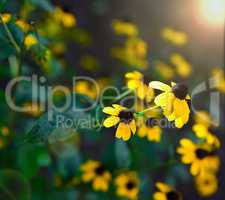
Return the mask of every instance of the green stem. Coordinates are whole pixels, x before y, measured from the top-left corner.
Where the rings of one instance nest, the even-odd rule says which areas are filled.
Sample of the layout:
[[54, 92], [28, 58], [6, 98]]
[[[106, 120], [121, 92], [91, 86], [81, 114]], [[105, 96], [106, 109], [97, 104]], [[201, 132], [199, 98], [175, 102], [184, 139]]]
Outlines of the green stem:
[[144, 114], [145, 113], [149, 111], [153, 110], [159, 107], [160, 106], [155, 105], [157, 106], [150, 107], [140, 112], [137, 112], [136, 115], [139, 116], [143, 116]]
[[114, 102], [115, 102], [127, 96], [133, 92], [133, 90], [128, 89], [128, 90], [116, 97], [113, 101]]
[[3, 20], [0, 12], [0, 21], [3, 25], [5, 31], [7, 35], [9, 40], [15, 48], [18, 54], [20, 54], [21, 50], [19, 46], [14, 38], [7, 25]]

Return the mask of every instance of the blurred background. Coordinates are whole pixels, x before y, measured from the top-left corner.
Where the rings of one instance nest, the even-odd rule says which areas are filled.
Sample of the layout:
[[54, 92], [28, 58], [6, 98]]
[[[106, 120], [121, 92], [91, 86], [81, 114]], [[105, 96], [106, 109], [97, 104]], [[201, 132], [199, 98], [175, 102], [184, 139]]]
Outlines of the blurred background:
[[[223, 70], [224, 64], [225, 0], [173, 0], [169, 1], [163, 0], [112, 0], [50, 0], [13, 0], [8, 2], [4, 12], [11, 13], [17, 17], [22, 18], [32, 24], [32, 33], [39, 35], [40, 47], [23, 54], [22, 74], [27, 75], [37, 74], [46, 76], [48, 85], [63, 85], [72, 88], [72, 76], [89, 76], [105, 85], [113, 85], [121, 89], [125, 84], [124, 75], [127, 71], [140, 70], [150, 80], [159, 80], [167, 82], [174, 81], [184, 81], [188, 83], [190, 91], [203, 81], [207, 84], [215, 68]], [[144, 183], [142, 188], [143, 194], [139, 199], [146, 199], [154, 190], [154, 181], [165, 179], [169, 182], [175, 184], [185, 199], [209, 199], [220, 200], [224, 198], [225, 177], [224, 116], [224, 96], [221, 95], [221, 126], [216, 130], [221, 143], [219, 154], [222, 164], [218, 175], [219, 183], [218, 191], [211, 197], [200, 197], [193, 187], [193, 180], [189, 177], [187, 168], [180, 164], [174, 167], [162, 167], [155, 172], [144, 169], [146, 163], [161, 164], [170, 157], [175, 155], [175, 150], [180, 138], [188, 135], [194, 122], [193, 116], [189, 124], [182, 129], [182, 133], [175, 131], [165, 137], [160, 146], [137, 138], [126, 145], [119, 145], [115, 139], [111, 129], [104, 130], [100, 132], [93, 130], [78, 130], [80, 134], [76, 133], [69, 139], [36, 146], [36, 138], [32, 134], [31, 143], [23, 145], [23, 139], [32, 128], [36, 126], [40, 113], [30, 113], [22, 114], [11, 111], [4, 100], [4, 91], [7, 84], [15, 75], [13, 71], [8, 58], [17, 53], [11, 48], [7, 49], [2, 42], [0, 48], [1, 76], [0, 80], [1, 94], [1, 101], [0, 108], [2, 113], [1, 126], [7, 126], [11, 134], [0, 154], [2, 185], [0, 192], [0, 199], [69, 199], [91, 199], [114, 199], [114, 197], [106, 194], [99, 194], [89, 190], [90, 188], [71, 186], [66, 185], [78, 174], [80, 164], [85, 160], [90, 159], [101, 160], [110, 170], [114, 170], [115, 166], [120, 167], [121, 160], [125, 159], [128, 163], [126, 167], [133, 170], [142, 169], [141, 176]], [[148, 62], [147, 67], [133, 65], [126, 61], [113, 57], [112, 49], [125, 43], [126, 39], [115, 34], [112, 24], [115, 19], [135, 24], [139, 31], [138, 38], [144, 41], [148, 48], [146, 56]], [[192, 73], [185, 74], [168, 71], [177, 75], [168, 77], [161, 73], [157, 63], [162, 62], [169, 63], [170, 57], [174, 53], [180, 53], [190, 65]], [[56, 28], [53, 24], [57, 24], [49, 13], [56, 7], [60, 7], [65, 12], [73, 14], [76, 20], [75, 28], [67, 28], [60, 25]], [[175, 45], [164, 38], [162, 33], [166, 26], [185, 33], [187, 37], [186, 45]], [[208, 90], [193, 100], [196, 109], [208, 111], [210, 90]], [[22, 85], [20, 90], [15, 93], [15, 99], [22, 104], [27, 103], [30, 96], [27, 92], [31, 86]], [[48, 124], [38, 121], [42, 128], [38, 133], [46, 132], [50, 134], [53, 128]], [[96, 98], [89, 87], [84, 94], [92, 98]], [[21, 37], [18, 33], [15, 40], [20, 41]], [[136, 161], [129, 161], [128, 154]], [[173, 144], [167, 145], [169, 137]], [[225, 89], [217, 88], [223, 94]], [[150, 181], [145, 179], [150, 176]], [[51, 52], [50, 57], [47, 51]], [[57, 130], [56, 134], [62, 130]]]

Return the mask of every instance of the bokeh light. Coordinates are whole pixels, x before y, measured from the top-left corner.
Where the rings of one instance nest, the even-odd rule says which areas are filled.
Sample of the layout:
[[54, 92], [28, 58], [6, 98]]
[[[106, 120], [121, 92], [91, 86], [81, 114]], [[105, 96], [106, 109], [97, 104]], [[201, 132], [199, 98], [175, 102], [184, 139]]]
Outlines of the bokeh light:
[[201, 14], [205, 19], [206, 20], [211, 24], [216, 25], [223, 25], [225, 20], [225, 1], [223, 0], [200, 0], [200, 10]]

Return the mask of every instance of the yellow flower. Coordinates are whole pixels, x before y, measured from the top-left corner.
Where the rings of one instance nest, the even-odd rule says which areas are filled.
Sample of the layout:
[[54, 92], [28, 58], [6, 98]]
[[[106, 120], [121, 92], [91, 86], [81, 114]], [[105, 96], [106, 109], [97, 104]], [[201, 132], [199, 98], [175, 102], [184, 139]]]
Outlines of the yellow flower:
[[112, 26], [112, 27], [114, 31], [117, 35], [135, 36], [138, 34], [138, 28], [133, 23], [124, 21], [117, 19], [113, 21]]
[[220, 146], [220, 142], [217, 136], [212, 133], [216, 130], [211, 127], [209, 127], [203, 124], [197, 123], [199, 124], [194, 124], [192, 128], [194, 132], [198, 138], [205, 139], [207, 143], [211, 145], [215, 145], [218, 149]]
[[120, 197], [129, 198], [127, 199], [135, 200], [138, 198], [139, 188], [139, 180], [137, 174], [134, 172], [126, 172], [119, 175], [115, 178], [116, 192], [116, 194]]
[[39, 43], [38, 42], [38, 41], [36, 37], [31, 34], [30, 34], [26, 36], [24, 42], [24, 44], [27, 49], [29, 49], [33, 46]]
[[4, 23], [7, 23], [11, 20], [12, 16], [10, 13], [2, 13], [4, 14], [0, 14], [1, 18]]
[[154, 97], [154, 91], [153, 89], [148, 87], [143, 81], [143, 76], [140, 72], [136, 71], [132, 71], [134, 72], [129, 72], [125, 74], [125, 76], [127, 80], [127, 87], [132, 90], [135, 90], [136, 93], [138, 98], [142, 100], [146, 100], [146, 102], [150, 102]]
[[77, 81], [74, 87], [74, 92], [75, 92], [86, 95], [87, 96], [93, 99], [96, 99], [97, 97], [97, 90], [95, 86], [95, 84], [94, 86], [91, 82], [80, 80], [82, 81]]
[[64, 27], [69, 28], [73, 27], [75, 26], [77, 22], [76, 23], [76, 19], [75, 17], [72, 13], [64, 12], [61, 8], [57, 7], [54, 11], [53, 16], [56, 20], [62, 23]]
[[190, 64], [184, 57], [177, 53], [175, 53], [171, 55], [170, 60], [172, 64], [176, 67], [176, 70], [178, 74], [179, 75], [184, 78], [185, 78], [189, 77], [192, 71], [192, 68]]
[[199, 111], [197, 112], [196, 112], [194, 117], [195, 123], [200, 124], [202, 124], [208, 127], [209, 127], [212, 122], [213, 124], [213, 122], [208, 112], [204, 111]]
[[24, 32], [26, 32], [30, 29], [30, 25], [23, 20], [19, 19], [18, 19], [15, 24]]
[[207, 174], [196, 176], [195, 179], [196, 188], [200, 196], [207, 197], [211, 196], [217, 192], [218, 188], [218, 182], [217, 178], [214, 174], [210, 173], [207, 173]]
[[91, 160], [90, 160], [83, 164], [82, 164], [80, 168], [82, 172], [82, 178], [81, 176], [82, 181], [86, 183], [91, 182], [92, 184], [93, 189], [97, 191], [101, 191], [105, 192], [108, 190], [110, 179], [111, 181], [111, 175], [109, 171], [107, 171], [101, 163], [97, 161]]
[[164, 40], [165, 40], [171, 43], [172, 44], [179, 46], [183, 46], [183, 45], [187, 44], [188, 40], [187, 34], [183, 32], [174, 30], [173, 28], [169, 27], [164, 27], [166, 28], [162, 29], [161, 34]]
[[219, 91], [225, 93], [225, 76], [224, 72], [222, 68], [217, 67], [213, 69], [212, 72], [212, 76], [215, 80], [216, 84], [215, 85]]
[[112, 56], [126, 63], [127, 65], [139, 68], [146, 68], [148, 64], [147, 55], [147, 47], [148, 49], [146, 42], [139, 38], [135, 38], [131, 37], [133, 38], [128, 38], [126, 42], [124, 47], [116, 47], [112, 48]]
[[105, 107], [103, 110], [103, 112], [110, 115], [110, 116], [105, 119], [103, 123], [104, 126], [108, 128], [114, 126], [119, 123], [119, 124], [116, 131], [116, 138], [122, 139], [125, 141], [129, 140], [131, 136], [131, 133], [135, 134], [136, 130], [136, 125], [134, 117], [134, 113], [126, 108], [116, 104], [113, 104], [112, 107]]
[[187, 102], [190, 98], [188, 94], [188, 89], [185, 84], [179, 83], [177, 84], [172, 82], [172, 87], [158, 81], [153, 81], [149, 83], [149, 87], [163, 91], [163, 93], [162, 93], [156, 97], [154, 101], [156, 105], [162, 108], [164, 112], [164, 114], [170, 122], [171, 121], [175, 121], [175, 126], [178, 128], [184, 127], [182, 126], [187, 123], [189, 119], [190, 110]]
[[158, 182], [157, 181], [156, 186], [158, 190], [158, 191], [153, 194], [153, 200], [181, 200], [183, 199], [181, 193], [177, 192], [175, 189], [168, 185], [164, 183]]
[[177, 154], [181, 154], [181, 161], [185, 164], [189, 164], [191, 165], [190, 169], [190, 173], [195, 176], [201, 174], [201, 175], [205, 175], [205, 173], [213, 173], [217, 172], [219, 167], [220, 163], [219, 157], [216, 154], [216, 149], [213, 147], [207, 144], [196, 144], [191, 141], [192, 140], [186, 139], [182, 139], [180, 142], [180, 146], [177, 150]]
[[162, 77], [163, 78], [166, 80], [171, 80], [174, 76], [175, 75], [174, 71], [172, 67], [163, 62], [157, 62], [155, 66], [156, 68], [156, 69]]
[[148, 118], [146, 121], [142, 120], [141, 126], [139, 128], [137, 132], [139, 137], [144, 137], [146, 136], [149, 141], [160, 142], [161, 136], [161, 129], [158, 124], [158, 120], [155, 118]]

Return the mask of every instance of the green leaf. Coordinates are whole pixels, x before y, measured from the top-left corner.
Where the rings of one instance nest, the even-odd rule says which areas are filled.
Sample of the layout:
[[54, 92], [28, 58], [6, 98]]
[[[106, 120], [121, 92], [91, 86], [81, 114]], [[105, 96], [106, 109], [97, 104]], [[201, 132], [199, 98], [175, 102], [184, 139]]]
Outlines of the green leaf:
[[6, 6], [7, 0], [1, 0], [0, 5], [0, 12], [4, 11], [4, 10]]
[[25, 145], [19, 149], [18, 156], [18, 164], [21, 169], [26, 177], [29, 178], [31, 178], [38, 174], [40, 167], [44, 167], [49, 165], [51, 161], [47, 150], [45, 146], [36, 145], [34, 146], [30, 144], [27, 144]]
[[73, 112], [72, 104], [65, 112], [58, 112], [54, 110], [50, 110], [50, 111], [46, 113], [37, 120], [29, 132], [25, 135], [25, 142], [36, 143], [43, 143], [48, 142], [53, 143], [53, 142], [65, 140], [72, 136], [78, 132], [84, 130], [88, 130], [94, 128], [89, 126], [92, 120], [92, 116], [90, 112], [85, 112], [85, 107], [90, 105], [92, 103], [89, 98], [83, 95], [78, 94], [74, 94], [75, 98], [76, 105], [76, 109], [81, 109]]

